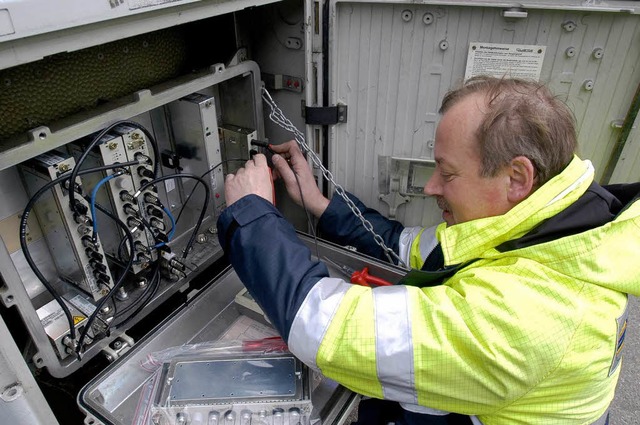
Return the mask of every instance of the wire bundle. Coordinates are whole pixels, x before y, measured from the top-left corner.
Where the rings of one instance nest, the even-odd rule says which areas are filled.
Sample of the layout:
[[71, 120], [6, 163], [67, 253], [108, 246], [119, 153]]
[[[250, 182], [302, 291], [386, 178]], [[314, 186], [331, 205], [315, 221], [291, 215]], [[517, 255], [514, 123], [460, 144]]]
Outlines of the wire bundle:
[[[139, 160], [85, 169], [81, 168], [90, 151], [98, 145], [103, 137], [118, 126], [125, 125], [141, 130], [147, 137], [152, 147], [154, 159], [153, 164], [153, 178], [141, 186], [132, 197], [136, 203], [145, 190], [157, 183], [172, 179], [192, 179], [204, 187], [205, 195], [200, 214], [184, 251], [182, 258], [187, 256], [193, 245], [200, 227], [206, 215], [210, 197], [210, 187], [201, 177], [184, 173], [158, 177], [159, 151], [155, 140], [149, 131], [141, 125], [132, 121], [117, 121], [98, 133], [84, 151], [71, 171], [45, 184], [30, 198], [22, 214], [19, 231], [21, 248], [27, 262], [36, 276], [61, 307], [69, 326], [70, 343], [79, 361], [86, 344], [91, 342], [89, 334], [104, 307], [111, 303], [114, 309], [113, 321], [103, 321], [107, 335], [113, 326], [122, 327], [140, 312], [156, 294], [161, 281], [160, 255], [146, 278], [148, 283], [142, 293], [123, 310], [117, 311], [114, 296], [127, 280], [134, 262], [136, 248], [131, 230], [116, 214], [96, 202], [99, 190], [111, 180], [129, 172], [127, 167], [141, 164]], [[110, 263], [111, 270], [115, 264], [121, 267], [119, 278], [105, 296], [98, 301], [93, 312], [89, 317], [78, 339], [72, 315], [65, 301], [38, 268], [29, 251], [27, 243], [27, 221], [34, 206], [41, 196], [59, 184], [63, 184], [68, 191], [69, 207], [75, 214], [82, 214], [77, 196], [82, 196], [88, 203], [90, 207], [92, 234], [91, 238], [94, 244], [98, 244], [99, 232], [97, 209], [113, 220], [124, 233], [115, 256]], [[139, 219], [143, 227], [150, 231], [156, 242], [149, 248], [157, 251], [170, 250], [168, 245], [175, 235], [177, 222], [170, 210], [158, 201], [158, 206], [169, 219], [171, 226], [167, 233], [160, 239], [148, 221], [140, 214]], [[114, 171], [104, 177], [94, 186], [89, 194], [83, 195], [81, 186], [75, 183], [78, 177], [87, 174], [106, 171]], [[123, 248], [128, 247], [129, 257], [124, 264]]]

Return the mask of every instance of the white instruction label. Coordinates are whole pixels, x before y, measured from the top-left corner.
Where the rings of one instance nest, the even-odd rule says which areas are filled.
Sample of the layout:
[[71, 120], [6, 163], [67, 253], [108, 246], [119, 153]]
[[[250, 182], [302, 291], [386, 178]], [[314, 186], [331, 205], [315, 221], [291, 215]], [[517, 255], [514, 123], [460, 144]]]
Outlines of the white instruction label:
[[70, 301], [76, 308], [89, 317], [95, 311], [96, 307], [87, 300], [79, 295], [75, 295]]
[[517, 78], [539, 80], [545, 53], [546, 46], [502, 44], [498, 44], [475, 42], [471, 42], [469, 49], [465, 74], [465, 80], [477, 75], [487, 75], [497, 77], [512, 77]]
[[165, 180], [165, 188], [167, 193], [168, 193], [174, 190], [176, 186], [175, 183], [176, 182], [172, 179], [167, 179], [169, 180]]

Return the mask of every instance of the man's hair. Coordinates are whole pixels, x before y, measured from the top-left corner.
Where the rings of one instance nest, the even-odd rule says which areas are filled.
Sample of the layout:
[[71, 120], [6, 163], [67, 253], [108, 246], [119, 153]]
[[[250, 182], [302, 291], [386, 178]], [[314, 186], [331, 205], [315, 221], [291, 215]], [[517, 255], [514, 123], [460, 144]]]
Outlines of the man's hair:
[[552, 94], [544, 84], [527, 80], [478, 76], [468, 80], [459, 88], [448, 92], [443, 100], [439, 113], [444, 113], [454, 105], [471, 94], [479, 93], [485, 95], [487, 112], [477, 131], [482, 166], [481, 175], [485, 177], [493, 177], [516, 156], [524, 156], [531, 160], [536, 172], [536, 187], [541, 186], [564, 169], [572, 159], [577, 145], [574, 115], [565, 103]]

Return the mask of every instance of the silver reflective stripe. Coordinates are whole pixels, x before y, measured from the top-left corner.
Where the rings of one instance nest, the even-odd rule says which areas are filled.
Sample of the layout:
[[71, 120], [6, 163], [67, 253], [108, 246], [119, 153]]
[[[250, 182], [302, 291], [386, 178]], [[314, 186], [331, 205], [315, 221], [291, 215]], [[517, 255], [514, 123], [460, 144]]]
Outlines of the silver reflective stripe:
[[326, 332], [345, 294], [352, 285], [341, 279], [327, 277], [319, 280], [307, 295], [296, 315], [289, 333], [288, 346], [290, 351], [303, 362], [314, 369], [318, 369], [316, 361], [318, 350]]
[[437, 226], [433, 226], [425, 229], [420, 236], [419, 248], [421, 257], [423, 263], [435, 248], [438, 244], [436, 233]]
[[384, 398], [410, 404], [417, 404], [417, 394], [415, 386], [413, 345], [410, 316], [410, 305], [408, 297], [408, 290], [406, 286], [392, 286], [373, 289], [375, 318], [377, 371], [379, 380], [381, 382]]
[[402, 232], [399, 239], [399, 256], [406, 264], [410, 265], [410, 257], [412, 242], [419, 234], [423, 229], [423, 227], [405, 227]]

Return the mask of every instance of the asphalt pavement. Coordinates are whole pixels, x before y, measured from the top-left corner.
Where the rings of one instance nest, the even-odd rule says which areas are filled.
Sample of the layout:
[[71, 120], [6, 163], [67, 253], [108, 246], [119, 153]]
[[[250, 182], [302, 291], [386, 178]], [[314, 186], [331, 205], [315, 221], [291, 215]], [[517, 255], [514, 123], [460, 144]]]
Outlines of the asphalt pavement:
[[611, 407], [611, 418], [610, 425], [636, 425], [640, 424], [640, 303], [637, 297], [630, 297], [630, 307], [628, 326], [623, 355], [623, 364], [616, 394]]

